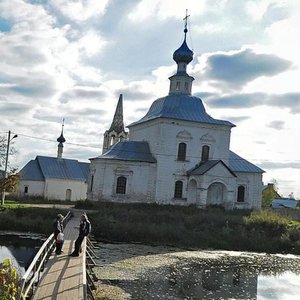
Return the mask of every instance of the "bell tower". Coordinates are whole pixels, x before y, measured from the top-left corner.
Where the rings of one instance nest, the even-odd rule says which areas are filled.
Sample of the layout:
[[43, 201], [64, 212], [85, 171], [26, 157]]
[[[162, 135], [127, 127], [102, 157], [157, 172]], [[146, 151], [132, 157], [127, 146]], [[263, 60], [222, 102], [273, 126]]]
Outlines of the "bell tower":
[[119, 141], [126, 140], [127, 140], [128, 136], [128, 132], [126, 132], [124, 128], [123, 115], [123, 96], [124, 95], [120, 94], [118, 102], [114, 116], [110, 127], [108, 131], [107, 129], [104, 134], [103, 147], [102, 154], [104, 154], [111, 146]]

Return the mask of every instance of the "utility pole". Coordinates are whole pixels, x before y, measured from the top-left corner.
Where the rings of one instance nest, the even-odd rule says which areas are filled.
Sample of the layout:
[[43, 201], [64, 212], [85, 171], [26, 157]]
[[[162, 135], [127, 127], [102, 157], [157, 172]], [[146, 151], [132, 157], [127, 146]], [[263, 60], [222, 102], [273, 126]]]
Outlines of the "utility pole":
[[[7, 146], [6, 153], [5, 164], [5, 168], [4, 173], [5, 179], [8, 177], [7, 174], [8, 160], [10, 144], [11, 140], [14, 140], [12, 139], [19, 137], [15, 134], [12, 138], [10, 138], [11, 136], [11, 132], [9, 129], [8, 134]], [[2, 192], [1, 206], [2, 205], [4, 205], [5, 201], [5, 186]]]

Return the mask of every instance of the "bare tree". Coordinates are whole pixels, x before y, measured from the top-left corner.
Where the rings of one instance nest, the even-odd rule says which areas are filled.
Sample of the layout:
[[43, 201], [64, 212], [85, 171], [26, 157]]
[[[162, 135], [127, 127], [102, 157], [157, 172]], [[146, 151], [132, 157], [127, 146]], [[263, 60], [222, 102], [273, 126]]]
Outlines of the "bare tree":
[[[0, 136], [0, 193], [2, 194], [4, 191], [9, 192], [13, 192], [18, 184], [19, 176], [17, 173], [17, 169], [9, 167], [9, 163], [8, 162], [7, 172], [7, 176], [4, 171], [5, 167], [7, 150], [7, 138], [4, 136]], [[9, 155], [13, 155], [17, 152], [16, 151], [14, 147], [10, 147], [9, 150]]]

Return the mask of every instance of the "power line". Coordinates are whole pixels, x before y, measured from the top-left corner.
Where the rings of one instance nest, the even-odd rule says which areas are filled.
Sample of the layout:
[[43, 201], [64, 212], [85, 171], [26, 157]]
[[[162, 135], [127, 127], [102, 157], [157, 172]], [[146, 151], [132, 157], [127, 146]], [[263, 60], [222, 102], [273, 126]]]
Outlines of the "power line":
[[[34, 136], [17, 133], [13, 132], [13, 134], [17, 134], [24, 137], [40, 140], [50, 142], [57, 143], [57, 141], [55, 140], [48, 139]], [[99, 150], [103, 149], [100, 147], [92, 146], [83, 144], [66, 142], [66, 144], [74, 146], [89, 148], [93, 148]], [[144, 152], [132, 150], [123, 150], [121, 151], [125, 153], [140, 154], [146, 153]], [[156, 156], [170, 156], [170, 154], [161, 153], [155, 152], [150, 153]], [[251, 159], [251, 161], [262, 162], [260, 161], [267, 162], [275, 162], [271, 160], [257, 159]], [[281, 160], [281, 162], [300, 162], [300, 160]], [[194, 158], [196, 159], [200, 157], [200, 153], [198, 156], [188, 155], [187, 154], [187, 158]], [[246, 160], [243, 158], [233, 158], [232, 161], [241, 161]], [[223, 159], [227, 160], [229, 158], [224, 158], [220, 157], [215, 159], [223, 160]], [[174, 155], [176, 156], [176, 152]]]
[[[57, 143], [57, 142], [58, 141], [49, 139], [37, 137], [23, 134], [13, 132], [15, 133], [13, 134], [18, 134], [16, 135], [21, 136], [34, 139], [45, 141]], [[101, 149], [101, 147], [99, 147], [87, 145], [75, 143], [65, 142], [65, 144], [77, 146], [90, 148]]]

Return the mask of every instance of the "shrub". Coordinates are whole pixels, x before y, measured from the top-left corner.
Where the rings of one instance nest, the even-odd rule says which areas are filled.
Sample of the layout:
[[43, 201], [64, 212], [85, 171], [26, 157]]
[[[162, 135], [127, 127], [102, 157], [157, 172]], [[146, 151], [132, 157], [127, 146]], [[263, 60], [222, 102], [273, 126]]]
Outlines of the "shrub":
[[18, 285], [19, 281], [16, 269], [12, 266], [10, 261], [9, 259], [5, 259], [1, 264], [0, 262], [0, 299], [3, 300], [11, 300], [15, 299], [15, 296], [17, 296], [18, 289]]

